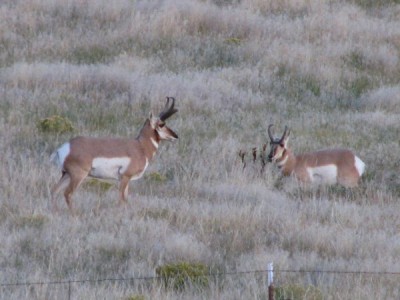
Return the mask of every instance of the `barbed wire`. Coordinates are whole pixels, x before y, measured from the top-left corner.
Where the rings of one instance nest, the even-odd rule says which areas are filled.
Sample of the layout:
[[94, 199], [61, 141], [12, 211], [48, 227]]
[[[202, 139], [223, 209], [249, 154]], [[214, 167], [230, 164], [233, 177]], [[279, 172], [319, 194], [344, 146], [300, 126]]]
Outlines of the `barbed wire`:
[[[117, 278], [109, 278], [87, 279], [70, 279], [51, 281], [33, 281], [31, 282], [27, 281], [23, 282], [5, 283], [0, 283], [0, 287], [14, 287], [21, 286], [44, 285], [69, 285], [75, 283], [97, 283], [111, 281], [143, 281], [158, 280], [164, 278], [161, 276], [137, 276], [139, 277]], [[386, 276], [400, 276], [400, 272], [380, 271], [351, 271], [329, 270], [305, 270], [275, 269], [274, 272], [275, 274], [280, 273], [324, 273], [328, 274], [349, 275], [363, 275]], [[260, 274], [266, 274], [270, 270], [251, 270], [247, 271], [243, 271], [221, 272], [197, 275], [192, 277], [213, 277], [228, 276], [237, 275]]]

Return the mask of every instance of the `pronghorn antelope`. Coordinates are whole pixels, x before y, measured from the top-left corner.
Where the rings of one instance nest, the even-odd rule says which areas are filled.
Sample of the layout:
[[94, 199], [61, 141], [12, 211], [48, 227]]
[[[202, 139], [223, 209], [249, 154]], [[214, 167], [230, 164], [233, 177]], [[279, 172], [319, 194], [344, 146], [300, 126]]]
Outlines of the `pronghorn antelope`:
[[299, 181], [307, 183], [339, 184], [348, 187], [354, 187], [358, 185], [358, 182], [364, 171], [365, 165], [363, 161], [349, 150], [345, 149], [330, 149], [296, 155], [292, 153], [288, 146], [290, 130], [286, 127], [284, 132], [281, 138], [274, 138], [272, 132], [272, 123], [268, 128], [271, 149], [267, 161], [276, 163], [285, 176], [294, 175]]
[[51, 189], [51, 196], [53, 207], [57, 208], [55, 200], [55, 196], [61, 189], [65, 188], [64, 194], [68, 207], [72, 210], [72, 195], [87, 176], [104, 180], [117, 180], [119, 183], [119, 199], [120, 203], [127, 202], [128, 188], [129, 181], [141, 178], [158, 148], [161, 140], [174, 140], [178, 138], [177, 134], [174, 131], [167, 127], [165, 121], [171, 116], [179, 110], [174, 108], [175, 100], [173, 97], [167, 97], [165, 108], [157, 117], [151, 114], [144, 124], [136, 138], [110, 138], [76, 137], [64, 144], [51, 155], [51, 160], [62, 168], [62, 175], [60, 181]]

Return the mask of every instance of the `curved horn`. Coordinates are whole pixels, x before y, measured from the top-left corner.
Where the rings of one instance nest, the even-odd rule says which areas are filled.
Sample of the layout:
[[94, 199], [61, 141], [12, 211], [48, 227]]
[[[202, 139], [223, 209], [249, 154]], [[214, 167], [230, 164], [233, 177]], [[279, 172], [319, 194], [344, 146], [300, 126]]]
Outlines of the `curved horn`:
[[[167, 99], [167, 101], [163, 111], [159, 114], [159, 119], [163, 121], [164, 121], [167, 119], [172, 115], [178, 111], [178, 110], [174, 108], [175, 102], [175, 98], [173, 97], [166, 97]], [[171, 106], [170, 104], [170, 100], [172, 100]]]
[[268, 126], [268, 134], [271, 141], [274, 141], [273, 133], [272, 132], [272, 127], [275, 125], [271, 124]]

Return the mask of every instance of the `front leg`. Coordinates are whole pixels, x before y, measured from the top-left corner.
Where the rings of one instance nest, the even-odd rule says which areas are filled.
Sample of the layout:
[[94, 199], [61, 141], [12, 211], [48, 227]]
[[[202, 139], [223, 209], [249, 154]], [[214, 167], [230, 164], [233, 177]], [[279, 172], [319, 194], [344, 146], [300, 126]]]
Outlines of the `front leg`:
[[130, 177], [125, 175], [123, 175], [120, 177], [119, 188], [119, 202], [120, 204], [125, 203], [127, 203], [128, 191]]

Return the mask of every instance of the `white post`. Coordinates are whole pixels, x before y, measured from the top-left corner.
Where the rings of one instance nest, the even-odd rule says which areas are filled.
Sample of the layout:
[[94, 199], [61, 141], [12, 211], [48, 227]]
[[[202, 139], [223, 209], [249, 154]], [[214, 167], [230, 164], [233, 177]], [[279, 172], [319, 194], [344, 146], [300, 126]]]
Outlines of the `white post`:
[[274, 294], [273, 277], [273, 264], [271, 261], [268, 265], [268, 270], [267, 268], [268, 274], [268, 299], [270, 300], [274, 300]]
[[273, 283], [273, 264], [272, 262], [268, 264], [268, 286], [272, 285]]

